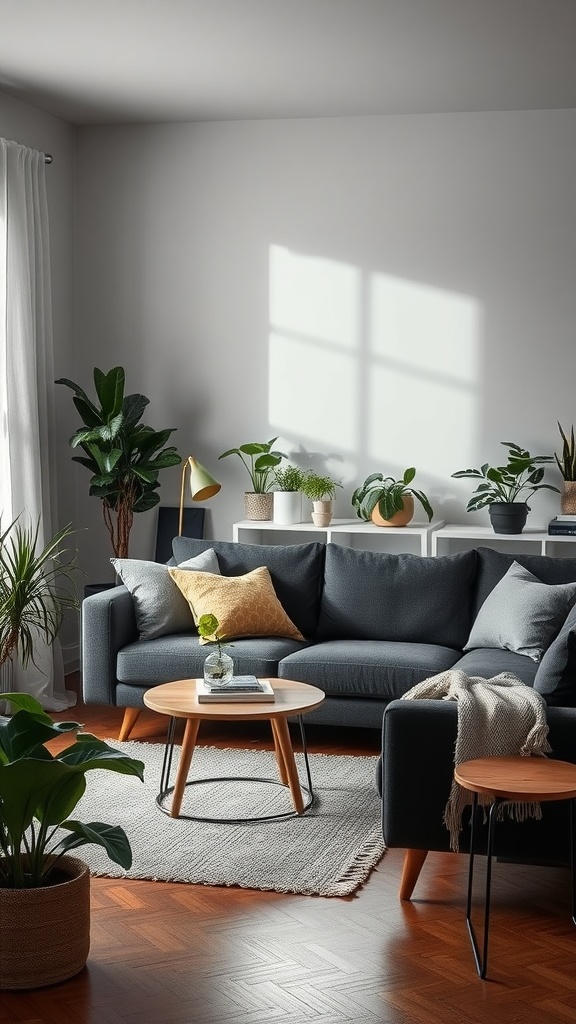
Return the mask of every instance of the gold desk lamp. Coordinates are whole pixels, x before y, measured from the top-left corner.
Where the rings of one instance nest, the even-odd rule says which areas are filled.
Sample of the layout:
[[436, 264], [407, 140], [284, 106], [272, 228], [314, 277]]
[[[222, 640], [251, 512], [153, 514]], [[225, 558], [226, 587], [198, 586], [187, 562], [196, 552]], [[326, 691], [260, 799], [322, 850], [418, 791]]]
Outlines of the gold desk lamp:
[[191, 456], [184, 462], [182, 472], [179, 517], [179, 527], [178, 536], [182, 536], [184, 504], [185, 478], [188, 469], [190, 474], [189, 483], [190, 494], [193, 501], [205, 501], [220, 492], [221, 486], [208, 472], [208, 471]]

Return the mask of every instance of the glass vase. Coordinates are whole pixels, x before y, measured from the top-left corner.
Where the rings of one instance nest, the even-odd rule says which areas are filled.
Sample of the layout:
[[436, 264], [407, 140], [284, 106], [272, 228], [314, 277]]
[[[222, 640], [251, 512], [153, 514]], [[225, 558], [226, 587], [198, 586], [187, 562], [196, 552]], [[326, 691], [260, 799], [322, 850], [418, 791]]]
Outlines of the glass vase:
[[213, 687], [225, 686], [232, 679], [234, 670], [233, 659], [224, 652], [215, 651], [208, 655], [204, 663], [204, 678], [205, 682]]

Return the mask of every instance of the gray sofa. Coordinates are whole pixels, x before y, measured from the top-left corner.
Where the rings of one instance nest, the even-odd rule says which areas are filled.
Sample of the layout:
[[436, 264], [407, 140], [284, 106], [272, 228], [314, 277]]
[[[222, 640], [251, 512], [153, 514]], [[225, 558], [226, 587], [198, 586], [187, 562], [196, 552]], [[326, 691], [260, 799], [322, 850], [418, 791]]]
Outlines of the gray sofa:
[[[439, 557], [378, 553], [315, 543], [279, 546], [195, 540], [183, 537], [174, 539], [174, 561], [178, 565], [211, 549], [215, 550], [222, 576], [239, 576], [266, 564], [281, 605], [306, 639], [302, 642], [281, 637], [254, 637], [234, 639], [232, 651], [236, 672], [300, 680], [316, 685], [325, 691], [327, 700], [306, 719], [323, 724], [381, 728], [384, 709], [420, 680], [449, 668], [460, 668], [470, 675], [491, 676], [507, 670], [545, 693], [549, 704], [575, 705], [573, 686], [557, 656], [551, 659], [553, 672], [529, 655], [491, 644], [485, 633], [466, 651], [472, 628], [480, 626], [480, 611], [515, 562], [513, 556], [485, 548]], [[86, 703], [108, 704], [136, 710], [142, 707], [144, 690], [161, 682], [201, 675], [207, 647], [201, 646], [191, 618], [187, 628], [146, 639], [140, 638], [132, 593], [122, 585], [84, 599], [82, 610], [82, 679]], [[545, 645], [553, 648], [576, 592], [560, 585], [576, 582], [576, 560], [541, 556], [518, 556], [516, 560], [544, 584], [545, 594], [560, 593], [546, 625]], [[169, 572], [164, 566], [156, 566], [156, 572]]]

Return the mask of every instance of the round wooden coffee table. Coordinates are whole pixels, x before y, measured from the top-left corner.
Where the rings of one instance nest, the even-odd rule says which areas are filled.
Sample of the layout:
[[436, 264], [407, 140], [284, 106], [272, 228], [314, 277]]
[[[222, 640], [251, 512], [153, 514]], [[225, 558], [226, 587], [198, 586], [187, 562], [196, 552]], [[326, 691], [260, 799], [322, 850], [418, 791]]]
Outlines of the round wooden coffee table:
[[[196, 679], [185, 679], [159, 685], [147, 691], [143, 698], [146, 707], [170, 717], [159, 796], [156, 801], [160, 809], [171, 816], [203, 821], [224, 821], [270, 820], [303, 814], [312, 804], [314, 799], [302, 716], [323, 702], [325, 695], [323, 691], [306, 683], [284, 679], [269, 679], [275, 694], [275, 702], [199, 703], [196, 692]], [[220, 819], [180, 814], [185, 787], [205, 781], [232, 781], [232, 779], [187, 781], [200, 725], [203, 720], [224, 721], [270, 720], [279, 779], [242, 778], [242, 781], [264, 782], [289, 788], [294, 810], [279, 814], [270, 814], [248, 819]], [[287, 719], [290, 715], [298, 718], [301, 732], [308, 784], [304, 787], [299, 780]], [[169, 786], [176, 720], [186, 718], [186, 724], [174, 787]], [[169, 809], [164, 804], [170, 793], [172, 799]]]

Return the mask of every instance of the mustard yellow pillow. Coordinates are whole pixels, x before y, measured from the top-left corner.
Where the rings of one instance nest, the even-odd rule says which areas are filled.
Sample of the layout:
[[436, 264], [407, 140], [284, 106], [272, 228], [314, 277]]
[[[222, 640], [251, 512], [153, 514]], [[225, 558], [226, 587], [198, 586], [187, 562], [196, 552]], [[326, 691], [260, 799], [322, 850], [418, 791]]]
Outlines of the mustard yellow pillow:
[[[222, 640], [247, 636], [279, 636], [300, 640], [304, 638], [284, 610], [277, 597], [267, 567], [260, 567], [242, 576], [226, 577], [205, 572], [169, 568], [170, 575], [189, 604], [195, 623], [203, 614], [213, 614], [219, 621], [219, 635]], [[201, 638], [200, 643], [209, 642]]]

